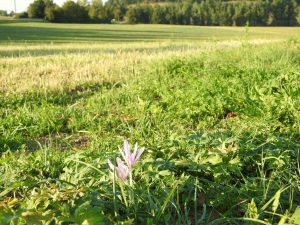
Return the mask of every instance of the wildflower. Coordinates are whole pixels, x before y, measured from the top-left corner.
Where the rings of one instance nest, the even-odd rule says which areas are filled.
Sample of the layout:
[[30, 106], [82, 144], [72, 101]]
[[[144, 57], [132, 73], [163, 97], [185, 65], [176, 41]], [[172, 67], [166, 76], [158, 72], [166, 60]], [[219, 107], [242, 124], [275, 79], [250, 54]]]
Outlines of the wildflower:
[[133, 153], [130, 152], [130, 147], [128, 141], [125, 140], [124, 143], [124, 150], [122, 150], [119, 146], [119, 149], [123, 158], [127, 165], [130, 171], [132, 168], [137, 162], [142, 154], [144, 150], [144, 147], [142, 148], [138, 151], [138, 145], [136, 142]]
[[117, 167], [116, 167], [112, 164], [110, 160], [108, 160], [108, 164], [111, 170], [110, 172], [112, 175], [112, 176], [114, 175], [114, 171], [116, 171], [118, 177], [123, 181], [125, 181], [127, 178], [129, 174], [129, 170], [127, 166], [125, 165], [124, 164], [120, 158], [118, 156], [116, 160], [117, 162]]
[[115, 170], [117, 175], [122, 181], [126, 181], [129, 176], [129, 183], [131, 187], [133, 186], [132, 171], [133, 166], [137, 163], [141, 156], [144, 151], [144, 147], [142, 148], [138, 151], [138, 146], [136, 142], [134, 149], [132, 154], [130, 151], [130, 147], [128, 141], [125, 140], [124, 143], [124, 150], [123, 150], [119, 148], [120, 151], [123, 158], [127, 165], [124, 164], [122, 160], [118, 157], [116, 159], [117, 163], [117, 167], [116, 167], [112, 164], [110, 160], [108, 160], [108, 164], [110, 168], [110, 172], [113, 177], [115, 172]]

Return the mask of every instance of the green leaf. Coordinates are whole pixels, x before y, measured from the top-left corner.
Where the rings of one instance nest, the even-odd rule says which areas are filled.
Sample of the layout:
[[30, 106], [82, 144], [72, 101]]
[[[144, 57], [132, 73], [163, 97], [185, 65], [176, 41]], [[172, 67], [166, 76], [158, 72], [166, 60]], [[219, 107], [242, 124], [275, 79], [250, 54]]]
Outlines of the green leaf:
[[[276, 197], [276, 193], [269, 201], [262, 206], [260, 210], [263, 211], [267, 209], [268, 206], [269, 208], [269, 205], [273, 202], [272, 206], [274, 204], [274, 200]], [[281, 193], [288, 189], [288, 187], [286, 187], [277, 191], [281, 191], [279, 192]]]
[[258, 210], [254, 200], [253, 198], [251, 201], [252, 202], [248, 204], [248, 208], [247, 213], [246, 213], [248, 217], [254, 219], [258, 219], [259, 217]]
[[272, 211], [275, 213], [279, 205], [279, 202], [281, 194], [281, 190], [278, 190], [275, 195], [274, 198], [274, 200], [272, 206]]
[[286, 211], [286, 212], [281, 218], [278, 224], [279, 225], [285, 225], [288, 218], [288, 211]]
[[119, 221], [116, 223], [114, 224], [117, 225], [130, 225], [134, 224], [134, 222], [131, 218], [131, 220], [123, 221]]
[[232, 159], [229, 161], [229, 164], [236, 164], [240, 163], [240, 158], [238, 157], [236, 157]]
[[102, 225], [106, 224], [104, 215], [102, 215], [100, 209], [96, 207], [93, 207], [91, 206], [89, 200], [78, 207], [75, 211], [75, 221], [77, 224], [84, 225]]
[[167, 170], [161, 170], [163, 171], [159, 171], [158, 174], [161, 176], [166, 176], [171, 175], [171, 172]]
[[291, 217], [292, 222], [296, 225], [300, 225], [300, 206], [298, 206], [295, 211], [293, 215]]
[[215, 165], [221, 163], [222, 163], [223, 160], [222, 159], [220, 155], [212, 155], [208, 157], [208, 158], [203, 161], [203, 162], [207, 162], [213, 164], [211, 165]]
[[176, 182], [175, 182], [173, 187], [171, 191], [170, 191], [168, 195], [164, 201], [163, 205], [162, 205], [160, 210], [157, 215], [155, 219], [156, 219], [156, 222], [158, 222], [160, 218], [160, 217], [164, 211], [167, 205], [174, 193], [176, 189], [179, 185], [180, 182], [178, 181]]
[[147, 221], [147, 225], [155, 225], [155, 224], [153, 220], [154, 219], [149, 219], [148, 217]]

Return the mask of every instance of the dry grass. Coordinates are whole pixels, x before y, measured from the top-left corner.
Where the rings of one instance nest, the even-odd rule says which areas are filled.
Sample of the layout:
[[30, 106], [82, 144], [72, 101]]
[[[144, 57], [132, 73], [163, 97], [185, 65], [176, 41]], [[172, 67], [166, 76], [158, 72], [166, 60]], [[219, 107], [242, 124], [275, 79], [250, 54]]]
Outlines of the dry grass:
[[260, 45], [266, 43], [277, 42], [299, 34], [300, 28], [282, 27], [258, 27], [246, 29], [242, 27], [208, 27], [186, 26], [158, 25], [118, 25], [78, 24], [57, 24], [0, 19], [0, 92], [21, 92], [36, 89], [63, 89], [87, 82], [121, 82], [133, 76], [140, 74], [155, 62], [159, 62], [174, 56], [181, 57], [199, 54], [204, 51], [238, 46], [247, 42]]
[[[215, 42], [204, 41], [195, 43], [187, 42], [182, 43], [176, 42], [133, 43], [111, 44], [65, 44], [47, 45], [43, 44], [37, 45], [30, 44], [24, 45], [13, 45], [3, 46], [0, 51], [0, 69], [0, 90], [3, 92], [21, 92], [36, 89], [63, 89], [67, 87], [71, 88], [81, 83], [92, 82], [101, 82], [103, 81], [116, 82], [124, 81], [132, 76], [143, 73], [151, 64], [174, 56], [181, 57], [198, 54], [204, 51], [223, 48], [238, 46], [243, 43], [239, 41], [221, 41]], [[250, 42], [254, 44], [260, 44], [278, 41], [274, 40], [270, 41], [257, 39]]]

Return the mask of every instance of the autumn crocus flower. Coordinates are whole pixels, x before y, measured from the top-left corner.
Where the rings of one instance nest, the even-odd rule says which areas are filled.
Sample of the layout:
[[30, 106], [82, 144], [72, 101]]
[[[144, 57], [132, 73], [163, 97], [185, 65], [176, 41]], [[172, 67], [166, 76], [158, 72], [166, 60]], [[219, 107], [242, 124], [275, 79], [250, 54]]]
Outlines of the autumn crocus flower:
[[127, 165], [130, 171], [132, 168], [137, 162], [142, 154], [144, 150], [144, 147], [142, 148], [138, 151], [138, 144], [136, 143], [132, 154], [130, 151], [130, 147], [128, 141], [125, 140], [124, 143], [124, 150], [122, 150], [119, 146], [119, 149], [123, 158]]
[[124, 164], [120, 158], [118, 156], [116, 160], [117, 162], [117, 167], [116, 167], [112, 164], [110, 160], [108, 160], [108, 164], [111, 170], [110, 172], [113, 176], [114, 175], [114, 171], [116, 171], [117, 176], [123, 181], [127, 181], [125, 180], [127, 179], [129, 174], [129, 170], [127, 166], [125, 165]]
[[108, 160], [108, 164], [110, 168], [110, 172], [113, 177], [116, 171], [117, 176], [123, 181], [126, 181], [129, 176], [129, 183], [131, 187], [133, 186], [132, 171], [133, 166], [135, 165], [140, 158], [145, 148], [141, 148], [138, 152], [138, 146], [136, 142], [134, 149], [132, 154], [130, 151], [130, 147], [128, 141], [125, 140], [124, 143], [124, 150], [123, 150], [119, 148], [119, 149], [124, 160], [127, 165], [124, 164], [122, 160], [121, 160], [118, 156], [116, 160], [117, 162], [117, 167], [116, 167], [112, 164], [110, 160]]

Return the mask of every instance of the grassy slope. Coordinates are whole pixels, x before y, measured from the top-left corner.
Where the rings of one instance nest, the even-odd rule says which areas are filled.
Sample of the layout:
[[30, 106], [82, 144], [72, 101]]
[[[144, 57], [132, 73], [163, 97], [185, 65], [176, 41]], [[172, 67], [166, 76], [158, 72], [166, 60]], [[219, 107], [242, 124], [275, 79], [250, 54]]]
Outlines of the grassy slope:
[[[81, 224], [85, 219], [92, 218], [95, 224], [101, 224], [101, 220], [134, 220], [136, 224], [144, 224], [147, 217], [149, 224], [175, 223], [184, 224], [200, 219], [205, 224], [218, 219], [221, 224], [239, 223], [235, 218], [248, 218], [264, 220], [275, 224], [288, 209], [288, 217], [299, 204], [299, 127], [300, 121], [299, 58], [300, 44], [293, 39], [278, 44], [254, 45], [245, 41], [242, 45], [218, 43], [176, 43], [164, 42], [145, 44], [140, 43], [99, 45], [73, 44], [48, 46], [39, 44], [1, 46], [10, 50], [1, 52], [0, 68], [21, 77], [27, 67], [27, 75], [35, 78], [37, 68], [41, 74], [57, 66], [50, 77], [61, 71], [71, 73], [82, 72], [99, 74], [100, 70], [92, 70], [102, 58], [107, 59], [100, 64], [100, 68], [108, 68], [105, 77], [90, 80], [78, 79], [73, 86], [58, 89], [48, 86], [38, 90], [29, 85], [14, 95], [9, 87], [0, 94], [0, 144], [2, 151], [0, 170], [1, 225], [10, 220], [36, 223], [40, 220]], [[134, 175], [135, 183], [133, 196], [126, 187], [123, 195], [117, 184], [116, 218], [114, 212], [112, 180], [109, 176], [106, 161], [119, 155], [117, 148], [125, 137], [146, 147], [146, 152]], [[277, 191], [282, 191], [278, 208], [272, 199]], [[277, 214], [272, 215], [272, 204]], [[117, 60], [109, 67], [105, 64]], [[116, 46], [119, 51], [125, 51], [120, 54], [116, 53]], [[149, 54], [157, 60], [147, 58]], [[100, 169], [95, 170], [86, 163]], [[165, 199], [169, 202], [164, 209]], [[123, 60], [131, 58], [123, 65]], [[159, 25], [152, 28], [161, 29]]]

